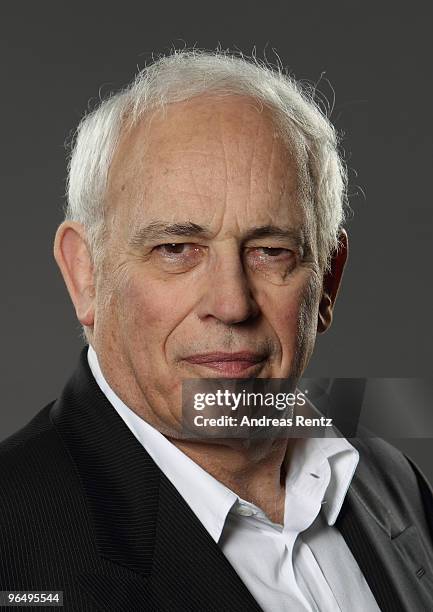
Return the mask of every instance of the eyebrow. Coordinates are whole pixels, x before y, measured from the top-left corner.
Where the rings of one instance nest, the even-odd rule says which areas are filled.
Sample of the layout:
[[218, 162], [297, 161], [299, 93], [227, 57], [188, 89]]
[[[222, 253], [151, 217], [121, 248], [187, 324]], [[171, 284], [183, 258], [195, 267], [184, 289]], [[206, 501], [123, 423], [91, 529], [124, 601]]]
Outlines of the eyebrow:
[[[171, 237], [198, 237], [209, 239], [213, 236], [209, 229], [189, 221], [180, 223], [171, 224], [155, 221], [138, 229], [128, 241], [131, 247], [138, 248], [149, 242], [168, 239]], [[271, 237], [289, 239], [295, 243], [297, 247], [305, 247], [305, 234], [302, 228], [284, 228], [273, 225], [264, 225], [251, 228], [242, 237], [243, 242], [260, 238]]]
[[305, 245], [305, 234], [302, 228], [282, 228], [278, 226], [270, 225], [265, 225], [252, 228], [246, 232], [243, 239], [244, 241], [258, 239], [256, 238], [273, 237], [287, 239], [287, 238], [293, 241], [297, 246], [302, 247]]
[[195, 237], [210, 238], [211, 234], [206, 228], [191, 222], [169, 224], [161, 222], [153, 222], [148, 225], [140, 228], [133, 234], [129, 241], [130, 246], [138, 248], [149, 242], [157, 240], [163, 240], [172, 237]]

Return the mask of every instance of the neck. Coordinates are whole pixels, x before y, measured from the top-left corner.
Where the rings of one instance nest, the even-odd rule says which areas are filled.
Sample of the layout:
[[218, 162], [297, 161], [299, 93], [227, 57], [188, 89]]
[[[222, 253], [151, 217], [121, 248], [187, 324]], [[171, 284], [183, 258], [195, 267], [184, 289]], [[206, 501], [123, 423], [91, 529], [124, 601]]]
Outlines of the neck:
[[251, 443], [247, 446], [239, 440], [229, 442], [220, 440], [213, 443], [182, 440], [170, 438], [170, 441], [174, 444], [192, 460], [244, 500], [253, 503], [264, 511], [273, 522], [282, 524], [284, 519], [285, 479], [284, 459], [287, 453], [291, 451], [294, 440], [262, 440]]

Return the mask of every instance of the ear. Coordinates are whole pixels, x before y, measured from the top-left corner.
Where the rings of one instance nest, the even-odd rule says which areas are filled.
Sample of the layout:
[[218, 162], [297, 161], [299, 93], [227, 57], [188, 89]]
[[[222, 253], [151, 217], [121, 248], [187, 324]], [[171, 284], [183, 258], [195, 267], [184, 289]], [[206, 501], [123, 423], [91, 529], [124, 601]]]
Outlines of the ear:
[[348, 237], [345, 230], [341, 230], [339, 237], [339, 244], [337, 249], [332, 256], [329, 273], [326, 271], [323, 282], [323, 288], [321, 300], [319, 305], [318, 324], [317, 329], [320, 334], [328, 329], [332, 322], [334, 305], [336, 300], [345, 265], [348, 257]]
[[85, 238], [86, 234], [84, 228], [79, 222], [65, 221], [59, 227], [56, 233], [54, 245], [54, 257], [60, 269], [76, 312], [77, 317], [81, 324], [87, 326], [93, 326], [94, 320], [94, 299], [95, 295], [93, 266]]

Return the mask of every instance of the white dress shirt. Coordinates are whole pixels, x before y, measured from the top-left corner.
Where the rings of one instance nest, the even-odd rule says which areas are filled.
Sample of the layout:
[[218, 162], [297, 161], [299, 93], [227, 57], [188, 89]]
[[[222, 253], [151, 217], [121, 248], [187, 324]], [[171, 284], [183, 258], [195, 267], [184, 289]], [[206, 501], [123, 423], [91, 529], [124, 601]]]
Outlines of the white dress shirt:
[[291, 455], [286, 477], [284, 525], [272, 523], [260, 508], [243, 499], [204, 470], [122, 402], [110, 387], [102, 374], [95, 351], [89, 346], [88, 359], [91, 370], [102, 391], [131, 431], [186, 502], [228, 559], [264, 612], [347, 611], [380, 612], [376, 601], [343, 537], [334, 526], [358, 462], [358, 451], [344, 438], [310, 438], [298, 440]]

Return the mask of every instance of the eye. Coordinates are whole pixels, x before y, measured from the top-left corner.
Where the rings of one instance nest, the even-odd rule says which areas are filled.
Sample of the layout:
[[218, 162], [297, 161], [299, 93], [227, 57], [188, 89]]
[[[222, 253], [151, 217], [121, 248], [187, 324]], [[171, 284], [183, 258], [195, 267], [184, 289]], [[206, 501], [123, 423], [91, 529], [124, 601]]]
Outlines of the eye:
[[182, 272], [192, 268], [200, 262], [204, 254], [204, 248], [200, 245], [192, 243], [165, 243], [155, 246], [152, 250], [152, 257], [157, 266], [168, 271], [177, 272]]
[[154, 250], [158, 251], [163, 255], [176, 255], [183, 254], [187, 249], [187, 247], [194, 246], [187, 243], [169, 243], [165, 244], [159, 245], [154, 248]]
[[262, 252], [264, 256], [277, 257], [283, 255], [285, 255], [291, 253], [291, 251], [287, 249], [283, 248], [267, 247], [258, 247], [258, 250]]
[[273, 259], [281, 261], [283, 260], [286, 261], [292, 259], [294, 256], [294, 252], [290, 249], [279, 247], [267, 247], [262, 246], [258, 247], [252, 247], [248, 250], [250, 256], [263, 261], [268, 261]]
[[295, 252], [290, 249], [282, 247], [254, 246], [246, 249], [246, 257], [248, 265], [252, 270], [265, 273], [266, 275], [273, 274], [283, 278], [296, 267], [297, 259]]

